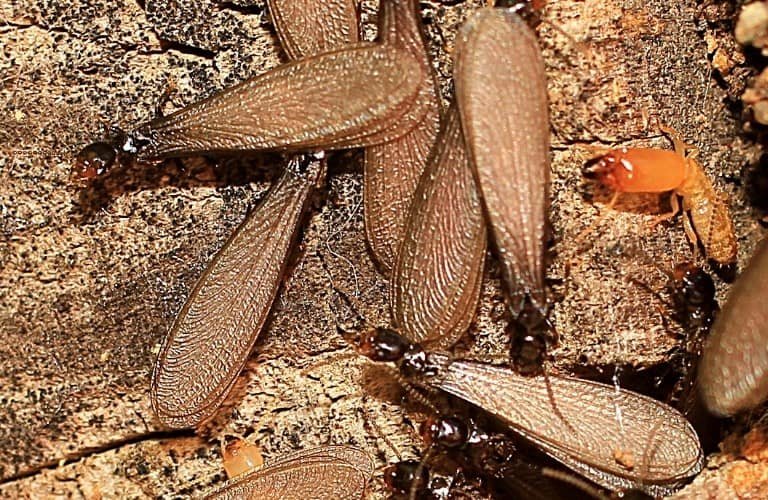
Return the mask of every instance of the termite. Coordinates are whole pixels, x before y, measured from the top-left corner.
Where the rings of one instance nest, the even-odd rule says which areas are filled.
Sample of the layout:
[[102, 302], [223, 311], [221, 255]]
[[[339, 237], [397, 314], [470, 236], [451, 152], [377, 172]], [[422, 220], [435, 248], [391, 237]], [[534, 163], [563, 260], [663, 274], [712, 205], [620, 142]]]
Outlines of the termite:
[[[411, 343], [392, 330], [380, 328], [363, 334], [358, 343], [359, 352], [375, 361], [396, 363], [400, 379], [410, 384], [430, 390], [439, 390], [479, 407], [502, 421], [515, 433], [567, 467], [608, 489], [617, 490], [637, 488], [653, 495], [669, 494], [702, 469], [703, 455], [698, 436], [682, 414], [669, 406], [637, 393], [592, 381], [552, 375], [522, 376], [509, 369], [477, 362], [452, 360], [448, 355], [425, 351], [420, 345]], [[616, 453], [621, 450], [623, 460], [617, 460]], [[627, 465], [631, 456], [632, 466]]]
[[[737, 241], [726, 201], [716, 190], [696, 157], [698, 149], [685, 143], [674, 129], [660, 125], [661, 130], [671, 138], [675, 151], [649, 148], [623, 148], [601, 153], [595, 163], [585, 169], [585, 175], [595, 179], [615, 192], [607, 208], [613, 207], [621, 193], [673, 191], [670, 199], [672, 211], [657, 218], [656, 223], [671, 218], [682, 210], [685, 214], [683, 225], [686, 234], [695, 250], [700, 243], [707, 256], [726, 270], [735, 266], [737, 254]], [[682, 198], [682, 206], [677, 198]]]
[[521, 341], [533, 343], [551, 329], [547, 320], [548, 307], [544, 279], [546, 242], [548, 222], [550, 165], [549, 148], [549, 120], [546, 79], [542, 55], [534, 32], [514, 13], [505, 9], [480, 9], [462, 27], [457, 43], [454, 74], [457, 101], [466, 142], [485, 213], [497, 251], [509, 298], [509, 309], [515, 321], [508, 329], [513, 335], [513, 358], [524, 372], [537, 372], [537, 356], [521, 355], [526, 349], [518, 349]]
[[361, 450], [347, 446], [324, 446], [312, 449], [300, 451], [281, 457], [265, 466], [241, 473], [230, 480], [224, 485], [207, 494], [204, 498], [213, 499], [241, 499], [248, 498], [270, 500], [292, 499], [297, 500], [317, 499], [321, 500], [357, 500], [362, 499], [373, 472], [373, 465], [369, 456]]
[[259, 448], [255, 445], [243, 439], [231, 436], [225, 436], [222, 445], [222, 460], [224, 468], [228, 478], [230, 479], [252, 471], [263, 466], [264, 461]]
[[[402, 137], [420, 122], [429, 109], [429, 104], [421, 99], [424, 76], [421, 62], [410, 52], [392, 42], [397, 36], [397, 9], [403, 9], [401, 2], [384, 1], [380, 31], [381, 44], [359, 43], [347, 48], [311, 55], [285, 64], [166, 116], [141, 124], [125, 134], [118, 134], [109, 145], [118, 163], [134, 160], [148, 162], [174, 157], [207, 153], [224, 154], [271, 151], [296, 152], [373, 146]], [[103, 154], [103, 144], [86, 147], [78, 156], [74, 174], [85, 179], [103, 175], [116, 163], [108, 161], [113, 154]], [[94, 158], [99, 158], [98, 167], [94, 168]]]
[[728, 416], [753, 408], [768, 398], [768, 311], [765, 302], [765, 293], [768, 288], [768, 240], [763, 240], [741, 275], [731, 289], [730, 293], [714, 323], [710, 337], [704, 347], [698, 371], [698, 385], [705, 406], [715, 415]]

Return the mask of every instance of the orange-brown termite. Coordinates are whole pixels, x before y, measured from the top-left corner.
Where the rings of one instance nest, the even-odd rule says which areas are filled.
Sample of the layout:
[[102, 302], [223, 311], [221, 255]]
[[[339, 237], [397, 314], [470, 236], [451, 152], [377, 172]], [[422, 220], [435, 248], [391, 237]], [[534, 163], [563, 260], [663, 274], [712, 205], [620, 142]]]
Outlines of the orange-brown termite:
[[[682, 210], [686, 212], [683, 222], [686, 235], [696, 249], [700, 242], [707, 256], [721, 266], [728, 267], [735, 265], [737, 254], [737, 243], [733, 225], [726, 202], [714, 187], [701, 165], [695, 158], [698, 150], [682, 140], [677, 132], [669, 127], [661, 126], [661, 130], [670, 137], [674, 145], [674, 151], [650, 148], [623, 148], [611, 150], [600, 155], [597, 161], [585, 170], [585, 175], [595, 179], [616, 192], [608, 207], [613, 206], [621, 193], [658, 192], [672, 191], [671, 201], [672, 211], [657, 218], [657, 222], [668, 219]], [[682, 207], [678, 198], [682, 198]]]

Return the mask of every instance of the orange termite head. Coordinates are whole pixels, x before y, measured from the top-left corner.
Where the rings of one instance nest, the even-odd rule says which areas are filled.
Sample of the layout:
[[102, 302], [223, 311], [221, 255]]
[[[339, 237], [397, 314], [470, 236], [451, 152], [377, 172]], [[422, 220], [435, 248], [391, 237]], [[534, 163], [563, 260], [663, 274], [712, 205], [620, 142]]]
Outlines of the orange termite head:
[[582, 172], [585, 178], [594, 180], [607, 187], [615, 191], [625, 191], [625, 187], [631, 182], [634, 175], [634, 168], [633, 164], [626, 156], [629, 151], [625, 148], [612, 150], [594, 160], [589, 162]]

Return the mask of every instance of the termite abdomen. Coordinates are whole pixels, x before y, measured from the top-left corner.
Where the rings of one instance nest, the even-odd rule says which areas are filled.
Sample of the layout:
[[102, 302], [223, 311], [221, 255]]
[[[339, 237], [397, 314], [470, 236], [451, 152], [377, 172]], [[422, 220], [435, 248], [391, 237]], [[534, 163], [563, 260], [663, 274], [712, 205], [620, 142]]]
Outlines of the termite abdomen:
[[689, 262], [685, 262], [676, 265], [673, 272], [673, 280], [671, 286], [671, 293], [676, 309], [677, 319], [687, 330], [709, 329], [713, 322], [716, 313], [719, 309], [715, 296], [716, 292], [714, 282], [709, 274], [701, 268]]

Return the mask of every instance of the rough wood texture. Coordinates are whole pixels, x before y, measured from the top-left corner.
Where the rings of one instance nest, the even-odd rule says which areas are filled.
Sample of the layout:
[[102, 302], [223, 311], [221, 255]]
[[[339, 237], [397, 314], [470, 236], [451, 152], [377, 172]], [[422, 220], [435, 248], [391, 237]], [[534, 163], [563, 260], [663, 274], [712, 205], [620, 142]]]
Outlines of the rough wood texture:
[[[283, 58], [261, 0], [226, 2], [132, 2], [16, 0], [0, 5], [0, 227], [3, 235], [0, 257], [0, 495], [14, 497], [71, 496], [76, 498], [175, 497], [197, 493], [223, 479], [216, 439], [223, 431], [246, 435], [261, 446], [267, 459], [303, 447], [329, 442], [356, 444], [372, 452], [379, 464], [418, 452], [412, 426], [419, 414], [402, 412], [397, 391], [372, 381], [387, 379], [350, 352], [335, 327], [353, 317], [337, 291], [348, 294], [371, 324], [387, 324], [387, 282], [373, 269], [364, 240], [359, 156], [339, 157], [329, 178], [326, 196], [318, 201], [273, 314], [233, 400], [213, 425], [198, 434], [163, 435], [151, 414], [148, 399], [149, 377], [157, 346], [209, 258], [276, 177], [265, 160], [228, 160], [215, 169], [210, 161], [196, 159], [169, 163], [150, 172], [123, 172], [96, 189], [83, 191], [67, 178], [73, 153], [99, 135], [99, 124], [127, 125], [152, 116], [161, 95], [171, 84], [169, 111], [280, 63]], [[579, 173], [591, 145], [663, 144], [651, 117], [673, 127], [702, 149], [699, 158], [717, 186], [729, 197], [740, 244], [741, 265], [765, 232], [749, 209], [741, 180], [744, 168], [759, 154], [743, 137], [728, 105], [742, 92], [746, 76], [732, 38], [732, 5], [719, 2], [625, 0], [621, 2], [552, 0], [543, 15], [560, 29], [543, 24], [539, 30], [547, 68], [553, 136], [553, 219], [556, 257], [549, 271], [557, 301], [553, 318], [561, 337], [551, 370], [609, 378], [617, 371], [622, 385], [648, 387], [651, 370], [665, 361], [681, 335], [665, 303], [630, 278], [663, 292], [666, 278], [653, 264], [666, 268], [690, 255], [680, 222], [648, 229], [645, 224], [666, 206], [658, 196], [627, 196], [580, 249], [572, 247], [574, 236], [592, 222], [607, 194], [591, 196]], [[481, 308], [462, 355], [488, 357], [504, 355], [502, 298], [495, 264], [486, 273]], [[474, 0], [451, 6], [421, 2], [444, 97], [448, 94], [454, 33], [470, 9], [485, 2]], [[361, 10], [367, 39], [375, 28], [375, 2], [364, 1]], [[708, 471], [724, 489], [729, 475]], [[575, 254], [570, 276], [566, 278], [563, 264]], [[379, 472], [373, 494], [381, 492]]]

